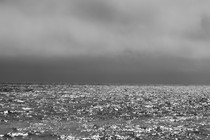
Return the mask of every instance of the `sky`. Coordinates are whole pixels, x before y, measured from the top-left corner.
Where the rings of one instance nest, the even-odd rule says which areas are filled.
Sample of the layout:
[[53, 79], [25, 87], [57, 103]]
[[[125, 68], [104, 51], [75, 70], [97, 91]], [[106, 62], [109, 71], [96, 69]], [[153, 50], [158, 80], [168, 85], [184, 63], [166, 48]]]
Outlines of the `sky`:
[[0, 82], [59, 82], [100, 84], [101, 83], [115, 83], [130, 84], [134, 83], [145, 84], [210, 84], [210, 0], [121, 0], [0, 0]]

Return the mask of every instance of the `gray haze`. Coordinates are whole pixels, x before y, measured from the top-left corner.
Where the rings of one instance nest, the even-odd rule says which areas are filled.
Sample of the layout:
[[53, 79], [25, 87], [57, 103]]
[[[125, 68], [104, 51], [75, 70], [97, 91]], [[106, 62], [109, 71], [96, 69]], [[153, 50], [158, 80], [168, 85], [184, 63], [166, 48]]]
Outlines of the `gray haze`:
[[0, 82], [59, 82], [82, 83], [131, 83], [154, 84], [210, 84], [210, 1], [206, 0], [178, 0], [174, 1], [166, 0], [0, 0]]

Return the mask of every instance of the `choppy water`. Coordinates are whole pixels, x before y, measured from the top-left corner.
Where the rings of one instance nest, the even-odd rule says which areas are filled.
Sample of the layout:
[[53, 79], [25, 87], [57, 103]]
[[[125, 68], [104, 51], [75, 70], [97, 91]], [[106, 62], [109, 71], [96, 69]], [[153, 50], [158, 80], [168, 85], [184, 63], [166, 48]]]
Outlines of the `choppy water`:
[[132, 139], [139, 140], [143, 139], [147, 140], [166, 139], [174, 140], [183, 139], [210, 139], [210, 86], [134, 86], [78, 85], [34, 84], [0, 84], [0, 139], [26, 139], [35, 140], [39, 139], [52, 140], [99, 139], [103, 140], [108, 139], [112, 140], [119, 139]]

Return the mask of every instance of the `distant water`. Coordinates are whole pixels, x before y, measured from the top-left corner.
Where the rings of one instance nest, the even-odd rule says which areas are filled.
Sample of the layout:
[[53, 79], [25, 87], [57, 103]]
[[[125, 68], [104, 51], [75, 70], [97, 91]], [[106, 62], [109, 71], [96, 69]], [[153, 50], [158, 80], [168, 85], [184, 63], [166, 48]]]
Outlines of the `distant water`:
[[168, 86], [164, 85], [156, 86], [118, 85], [84, 85], [52, 84], [0, 84], [0, 139], [28, 139], [35, 140], [39, 139], [60, 140], [89, 139], [111, 139], [115, 140], [126, 139], [144, 140], [169, 139], [175, 140], [182, 139], [188, 140], [195, 139], [195, 140], [210, 139], [210, 86]]

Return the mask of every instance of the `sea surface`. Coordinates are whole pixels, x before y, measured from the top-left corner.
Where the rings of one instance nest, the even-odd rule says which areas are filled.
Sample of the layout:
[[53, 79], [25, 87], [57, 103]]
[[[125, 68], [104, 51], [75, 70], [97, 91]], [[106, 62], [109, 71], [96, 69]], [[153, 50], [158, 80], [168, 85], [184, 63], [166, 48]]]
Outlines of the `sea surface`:
[[119, 85], [79, 85], [57, 84], [0, 84], [0, 140], [81, 140], [156, 140], [210, 140], [210, 86], [171, 86], [161, 85], [157, 86]]

